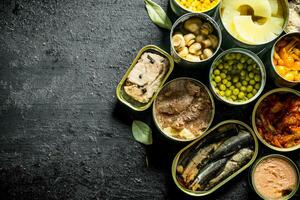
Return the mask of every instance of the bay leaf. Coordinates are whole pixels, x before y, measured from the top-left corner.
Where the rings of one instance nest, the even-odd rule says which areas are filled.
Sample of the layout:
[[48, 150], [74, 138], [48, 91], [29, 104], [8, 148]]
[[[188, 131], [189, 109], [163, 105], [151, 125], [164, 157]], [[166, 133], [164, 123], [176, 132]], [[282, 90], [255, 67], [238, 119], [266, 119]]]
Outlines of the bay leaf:
[[164, 28], [170, 30], [172, 26], [172, 23], [168, 16], [166, 14], [164, 10], [157, 4], [151, 0], [144, 0], [147, 11], [149, 16], [153, 23], [162, 28]]
[[146, 145], [151, 145], [152, 143], [152, 131], [150, 127], [145, 123], [141, 121], [135, 120], [134, 120], [132, 124], [132, 133], [136, 141], [137, 141]]

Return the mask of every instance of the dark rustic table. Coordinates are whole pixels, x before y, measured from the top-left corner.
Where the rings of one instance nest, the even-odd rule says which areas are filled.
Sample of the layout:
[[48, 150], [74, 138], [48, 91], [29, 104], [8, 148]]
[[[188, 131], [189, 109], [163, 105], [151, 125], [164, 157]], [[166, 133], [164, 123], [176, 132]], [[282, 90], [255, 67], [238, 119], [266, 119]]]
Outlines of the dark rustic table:
[[[143, 1], [109, 0], [49, 0], [0, 0], [0, 193], [1, 199], [130, 199], [193, 199], [177, 189], [171, 177], [171, 163], [174, 156], [185, 144], [177, 144], [166, 139], [158, 132], [153, 123], [150, 109], [139, 113], [133, 112], [116, 101], [115, 87], [137, 53], [144, 45], [155, 44], [169, 52], [169, 32], [156, 27], [148, 18]], [[201, 199], [256, 199], [248, 184], [248, 169], [212, 195]], [[231, 108], [217, 101], [214, 125], [226, 119], [238, 119], [250, 124], [250, 115], [254, 104]], [[133, 119], [143, 120], [152, 126], [154, 143], [150, 146], [144, 146], [133, 139], [131, 132], [131, 124]], [[188, 76], [196, 78], [207, 84], [208, 75], [207, 68], [188, 71], [176, 66], [171, 78], [182, 76]], [[167, 12], [174, 22], [175, 18], [170, 9], [168, 0], [156, 0]], [[288, 155], [300, 166], [299, 151]], [[260, 145], [260, 156], [272, 152]], [[266, 91], [273, 88], [272, 81], [268, 79]], [[300, 198], [299, 194], [295, 199]]]

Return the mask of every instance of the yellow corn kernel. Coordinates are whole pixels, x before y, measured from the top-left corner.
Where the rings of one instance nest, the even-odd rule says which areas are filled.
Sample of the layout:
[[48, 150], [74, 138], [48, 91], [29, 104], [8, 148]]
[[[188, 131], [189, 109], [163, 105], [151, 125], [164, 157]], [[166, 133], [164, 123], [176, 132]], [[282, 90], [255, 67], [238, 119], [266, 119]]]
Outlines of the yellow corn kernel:
[[196, 12], [200, 12], [202, 11], [207, 10], [215, 6], [216, 6], [219, 1], [220, 0], [176, 0], [177, 2], [185, 8]]

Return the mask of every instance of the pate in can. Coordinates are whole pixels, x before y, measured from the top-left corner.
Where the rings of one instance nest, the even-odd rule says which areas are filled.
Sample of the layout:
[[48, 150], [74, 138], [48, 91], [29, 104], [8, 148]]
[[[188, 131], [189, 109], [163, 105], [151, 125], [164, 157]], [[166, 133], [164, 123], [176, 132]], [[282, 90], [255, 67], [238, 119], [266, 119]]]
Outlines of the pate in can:
[[252, 167], [249, 179], [253, 190], [255, 191], [257, 195], [263, 199], [284, 200], [290, 199], [294, 196], [297, 191], [299, 187], [299, 171], [296, 165], [292, 160], [285, 156], [278, 154], [271, 154], [261, 158], [256, 161]]

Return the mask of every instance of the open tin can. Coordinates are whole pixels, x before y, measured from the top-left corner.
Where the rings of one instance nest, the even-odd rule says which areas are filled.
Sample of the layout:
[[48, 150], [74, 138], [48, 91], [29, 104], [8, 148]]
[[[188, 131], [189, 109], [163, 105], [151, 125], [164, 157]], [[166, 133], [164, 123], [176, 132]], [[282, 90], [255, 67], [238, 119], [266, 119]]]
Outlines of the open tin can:
[[[227, 120], [218, 124], [209, 130], [199, 138], [188, 145], [178, 152], [173, 161], [172, 166], [172, 176], [175, 183], [178, 188], [185, 193], [192, 196], [205, 196], [210, 194], [214, 192], [220, 188], [225, 184], [231, 180], [250, 166], [255, 160], [257, 156], [259, 147], [258, 144], [257, 139], [252, 129], [246, 124], [240, 121], [236, 120]], [[236, 126], [240, 129], [247, 131], [251, 135], [252, 141], [251, 147], [253, 152], [252, 155], [248, 161], [234, 172], [226, 177], [216, 184], [211, 188], [207, 190], [199, 191], [194, 191], [186, 187], [182, 184], [178, 178], [178, 173], [179, 168], [178, 167], [180, 163], [183, 163], [186, 158], [190, 158], [188, 155], [194, 150], [198, 150], [197, 148], [208, 141], [213, 141], [220, 137], [220, 131], [226, 134], [232, 134], [231, 129], [227, 129], [231, 126]], [[227, 137], [231, 137], [229, 136], [227, 135]]]
[[[222, 32], [223, 37], [223, 41], [221, 47], [224, 50], [236, 47], [244, 48], [250, 50], [256, 54], [261, 57], [271, 48], [273, 43], [276, 38], [270, 41], [266, 42], [262, 44], [248, 44], [240, 40], [232, 35], [227, 29], [224, 24], [222, 20], [222, 5], [222, 1], [217, 9], [218, 13], [216, 13], [216, 20], [218, 23]], [[281, 31], [278, 35], [278, 36], [282, 34], [284, 30], [287, 25], [289, 17], [289, 12], [288, 1], [286, 0], [278, 0], [279, 4], [280, 3], [279, 7], [282, 8], [284, 23]]]
[[[117, 97], [121, 103], [122, 102], [125, 105], [136, 111], [143, 111], [150, 107], [152, 103], [156, 97], [159, 90], [163, 85], [165, 81], [166, 81], [173, 70], [174, 66], [174, 62], [172, 57], [166, 52], [160, 48], [154, 45], [147, 45], [142, 48], [137, 55], [128, 69], [116, 88], [116, 93]], [[168, 60], [169, 63], [167, 71], [162, 80], [157, 91], [155, 91], [155, 92], [151, 98], [147, 103], [141, 103], [133, 99], [125, 92], [124, 87], [126, 81], [129, 74], [135, 66], [138, 61], [144, 52], [149, 52], [154, 53], [160, 55]]]
[[273, 145], [268, 143], [263, 137], [261, 133], [258, 131], [258, 127], [256, 123], [256, 117], [258, 116], [257, 112], [260, 105], [265, 99], [271, 95], [276, 94], [285, 94], [292, 95], [290, 94], [296, 95], [300, 97], [300, 92], [296, 90], [289, 88], [276, 88], [262, 95], [256, 103], [253, 110], [252, 115], [252, 123], [253, 129], [255, 133], [258, 138], [264, 145], [273, 150], [280, 152], [287, 152], [296, 151], [300, 149], [300, 144], [290, 147], [286, 148], [282, 148], [274, 146]]
[[[281, 198], [275, 198], [278, 200], [287, 200], [292, 198], [298, 190], [299, 186], [300, 178], [300, 174], [298, 169], [296, 165], [292, 160], [285, 156], [278, 154], [271, 154], [260, 158], [255, 162], [251, 168], [249, 175], [249, 182], [252, 188], [259, 197], [266, 200], [271, 199], [273, 199], [269, 197], [265, 197], [259, 190], [256, 185], [255, 176], [256, 170], [260, 164], [266, 161], [266, 163], [268, 159], [279, 159], [281, 160], [290, 166], [294, 171], [296, 177], [292, 177], [296, 179], [296, 183], [292, 191], [289, 191], [290, 193], [286, 195]], [[281, 173], [281, 170], [277, 169], [274, 169], [274, 162], [270, 169], [270, 173], [271, 172], [273, 177], [282, 177], [282, 175], [280, 174], [276, 175], [276, 173]], [[263, 176], [264, 181], [268, 183], [269, 184], [273, 182], [269, 179], [272, 177], [266, 177], [266, 175]], [[282, 186], [286, 186], [287, 187], [285, 180]], [[263, 185], [265, 189], [266, 187], [266, 183], [264, 183]], [[277, 181], [274, 184], [280, 185]]]
[[[244, 105], [253, 102], [262, 92], [265, 86], [266, 80], [266, 72], [264, 64], [258, 56], [252, 52], [246, 49], [238, 48], [233, 48], [225, 51], [224, 51], [217, 56], [212, 64], [211, 69], [210, 67], [209, 76], [210, 88], [213, 94], [216, 98], [222, 102], [226, 103], [227, 105], [236, 106]], [[218, 62], [225, 56], [231, 53], [239, 53], [246, 56], [250, 58], [255, 62], [258, 67], [260, 71], [261, 77], [261, 81], [260, 87], [255, 95], [251, 98], [245, 101], [238, 102], [236, 101], [231, 101], [229, 100], [217, 93], [216, 88], [212, 83], [212, 79], [213, 69], [217, 62]]]
[[[171, 53], [175, 63], [179, 64], [180, 66], [187, 67], [196, 67], [198, 68], [207, 66], [211, 63], [213, 59], [217, 54], [219, 52], [222, 41], [222, 34], [220, 29], [217, 23], [209, 16], [203, 13], [187, 13], [176, 20], [171, 29], [170, 35]], [[183, 23], [189, 19], [191, 18], [198, 18], [207, 22], [212, 25], [213, 29], [213, 30], [212, 34], [216, 36], [218, 39], [218, 44], [216, 48], [211, 56], [203, 60], [195, 62], [192, 62], [181, 57], [180, 56], [175, 49], [174, 46], [172, 39], [173, 36], [176, 31], [182, 29]]]
[[[285, 39], [286, 38], [292, 37], [296, 37], [300, 39], [300, 32], [292, 32], [287, 34], [286, 34], [281, 37], [276, 41], [271, 50], [270, 56], [268, 58], [268, 64], [270, 65], [269, 69], [271, 76], [275, 83], [278, 87], [292, 87], [298, 85], [300, 82], [300, 81], [291, 81], [287, 80], [283, 77], [276, 71], [276, 67], [274, 64], [273, 59], [275, 51], [275, 49], [279, 42]], [[299, 75], [300, 74], [300, 70], [298, 70]]]
[[179, 3], [178, 0], [170, 0], [170, 4], [171, 8], [173, 11], [177, 16], [181, 16], [187, 13], [204, 13], [213, 17], [215, 12], [216, 12], [217, 8], [221, 1], [222, 0], [217, 0], [217, 2], [211, 8], [203, 10], [204, 11], [198, 12], [191, 10], [188, 9]]
[[[157, 97], [154, 101], [152, 109], [152, 113], [154, 122], [159, 131], [167, 138], [178, 142], [188, 142], [196, 139], [202, 136], [209, 128], [213, 120], [215, 112], [215, 105], [213, 97], [208, 88], [201, 82], [195, 79], [186, 77], [181, 77], [172, 80], [168, 82], [163, 86], [159, 92]], [[157, 108], [157, 103], [160, 99], [159, 100], [160, 95], [164, 95], [163, 92], [170, 88], [174, 90], [178, 89], [177, 85], [173, 88], [174, 85], [171, 87], [171, 84], [177, 84], [178, 82], [180, 86], [184, 85], [188, 82], [190, 82], [197, 86], [201, 88], [201, 90], [206, 97], [209, 101], [211, 110], [209, 110], [209, 117], [206, 123], [207, 124], [206, 128], [198, 133], [198, 134], [191, 138], [182, 138], [176, 137], [177, 135], [172, 135], [170, 131], [163, 127], [163, 126], [158, 119]], [[186, 107], [189, 108], [197, 108], [192, 106], [192, 102]], [[187, 94], [180, 94], [178, 95], [176, 91], [173, 93], [176, 93], [176, 97], [185, 95]], [[173, 100], [178, 101], [182, 100], [183, 98], [181, 99], [177, 99], [173, 98]], [[204, 110], [196, 110], [199, 112], [205, 113]], [[173, 116], [172, 121], [172, 122], [176, 121], [177, 123], [177, 121]], [[173, 109], [177, 112], [178, 111], [176, 107]], [[193, 110], [190, 112], [194, 113], [197, 111]], [[202, 96], [200, 97], [196, 97], [200, 99], [204, 97]], [[169, 112], [168, 117], [172, 116]], [[190, 118], [190, 116], [185, 116], [186, 118]], [[198, 116], [197, 119], [200, 119], [200, 116]], [[199, 105], [203, 107], [206, 105]], [[172, 107], [170, 104], [168, 107]], [[185, 133], [184, 129], [183, 131], [182, 129], [183, 133]], [[197, 98], [195, 97], [193, 101]], [[180, 112], [181, 113], [185, 111]], [[188, 122], [191, 123], [191, 121]]]

